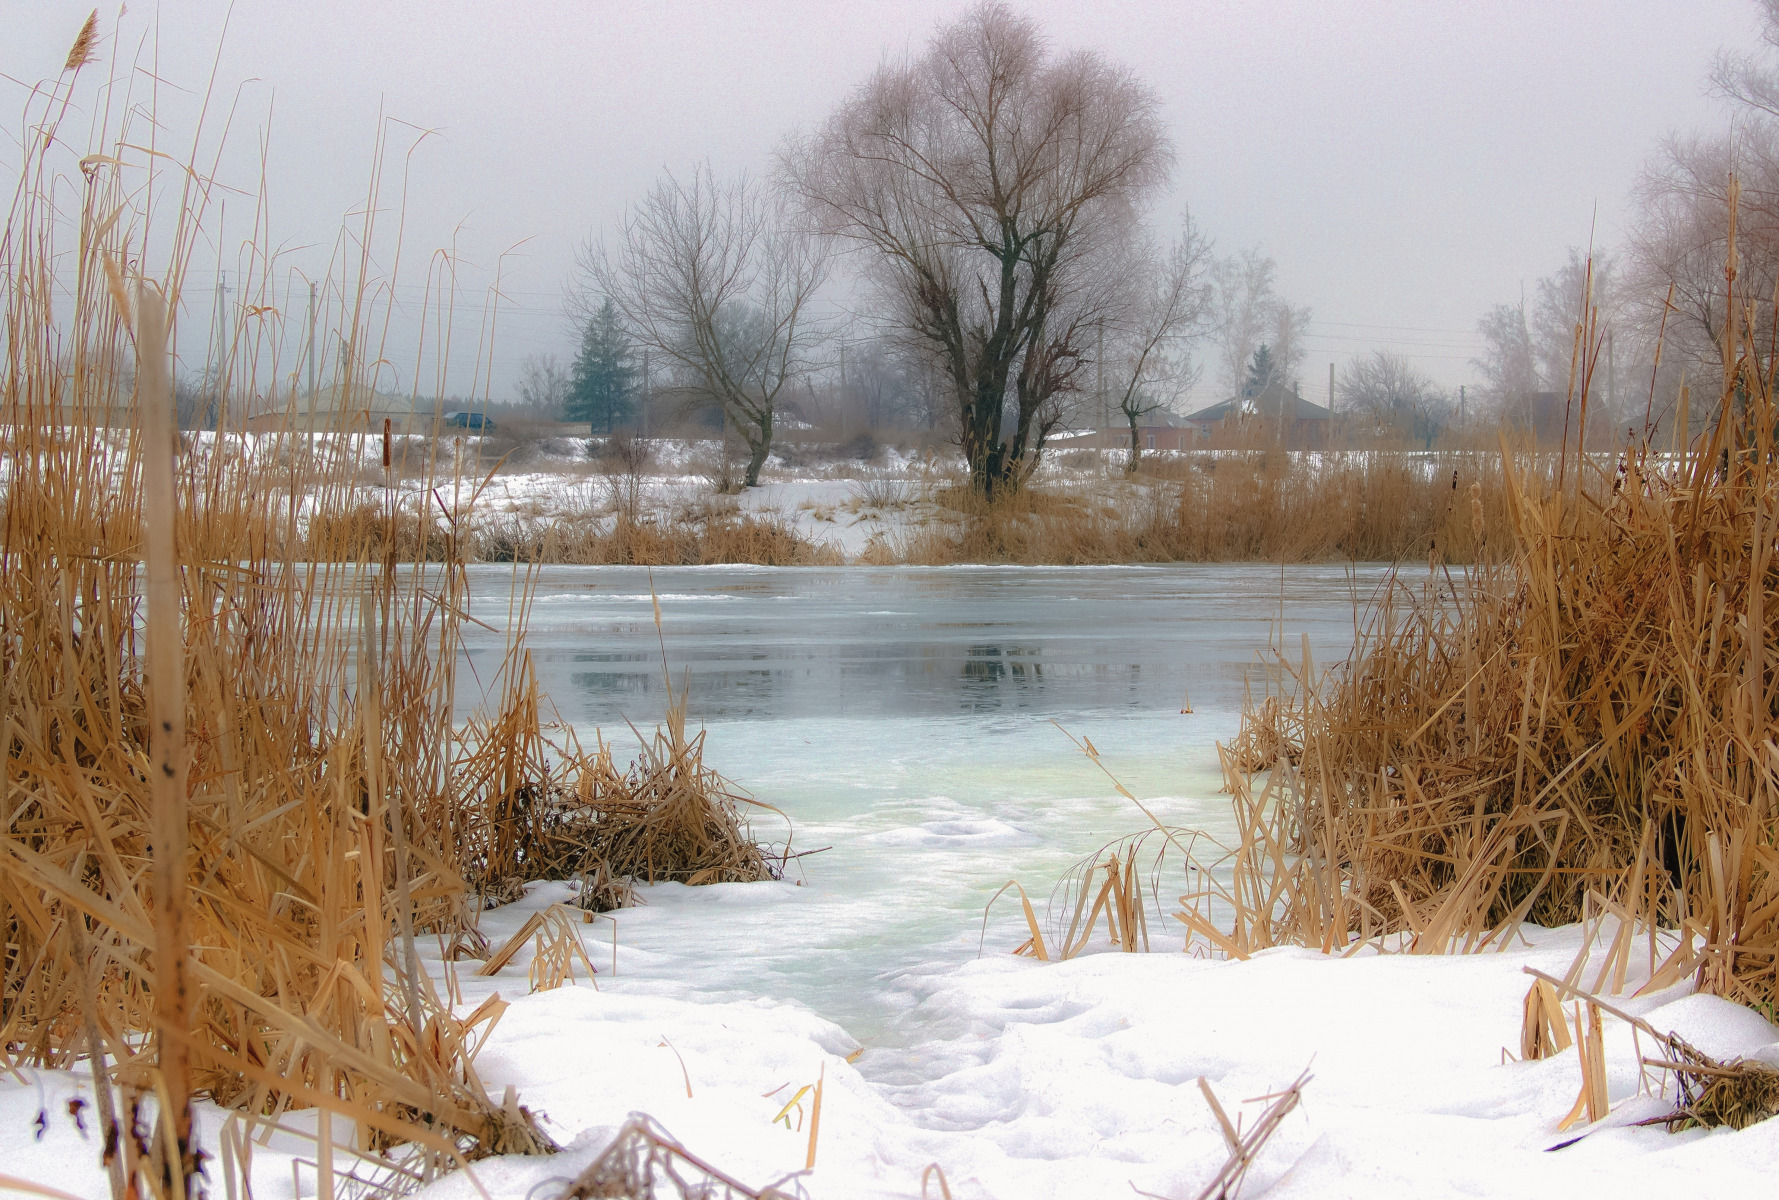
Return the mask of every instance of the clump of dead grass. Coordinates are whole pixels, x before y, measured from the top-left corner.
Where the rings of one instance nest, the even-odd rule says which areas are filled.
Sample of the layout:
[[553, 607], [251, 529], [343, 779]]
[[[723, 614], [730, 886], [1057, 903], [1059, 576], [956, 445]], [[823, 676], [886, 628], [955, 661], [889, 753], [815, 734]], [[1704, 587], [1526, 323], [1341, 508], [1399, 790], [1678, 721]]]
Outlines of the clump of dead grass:
[[637, 731], [638, 755], [621, 769], [603, 736], [587, 754], [570, 732], [562, 745], [544, 739], [536, 678], [527, 657], [517, 662], [514, 693], [492, 722], [471, 721], [463, 736], [473, 769], [463, 780], [470, 793], [482, 798], [481, 820], [471, 827], [467, 875], [484, 897], [509, 898], [519, 880], [580, 880], [582, 908], [603, 912], [634, 903], [634, 883], [677, 882], [694, 885], [779, 879], [790, 841], [776, 861], [754, 837], [744, 810], [782, 813], [753, 799], [703, 762], [703, 733], [686, 734], [687, 693], [668, 682], [669, 701], [663, 724], [647, 737]]
[[804, 538], [791, 523], [774, 514], [754, 514], [707, 509], [679, 519], [664, 515], [608, 523], [591, 516], [536, 523], [513, 519], [485, 521], [476, 531], [476, 554], [484, 561], [544, 564], [614, 564], [648, 566], [733, 564], [740, 563], [773, 566], [841, 565], [845, 559], [835, 548]]
[[1195, 453], [1130, 478], [1078, 481], [1066, 487], [1035, 484], [987, 501], [962, 484], [932, 493], [942, 515], [901, 537], [900, 558], [911, 563], [999, 562], [1068, 565], [1141, 562], [1399, 560], [1476, 561], [1491, 538], [1504, 542], [1510, 535], [1499, 457], [1473, 453], [1409, 454], [1385, 451], [1305, 453], [1257, 450]]
[[[1399, 573], [1376, 597], [1369, 628], [1346, 669], [1326, 681], [1292, 665], [1274, 707], [1250, 718], [1284, 755], [1265, 786], [1275, 806], [1254, 805], [1253, 898], [1277, 938], [1335, 946], [1390, 930], [1431, 951], [1499, 943], [1522, 920], [1553, 926], [1581, 919], [1590, 904], [1617, 903], [1633, 922], [1679, 930], [1702, 987], [1772, 1013], [1779, 998], [1779, 762], [1768, 750], [1779, 706], [1771, 647], [1779, 637], [1773, 546], [1779, 474], [1774, 471], [1772, 369], [1749, 356], [1735, 361], [1717, 426], [1672, 457], [1636, 445], [1611, 458], [1573, 457], [1554, 479], [1501, 453], [1513, 539], [1465, 578], [1433, 570], [1418, 587]], [[1232, 787], [1245, 796], [1247, 760], [1230, 761]]]

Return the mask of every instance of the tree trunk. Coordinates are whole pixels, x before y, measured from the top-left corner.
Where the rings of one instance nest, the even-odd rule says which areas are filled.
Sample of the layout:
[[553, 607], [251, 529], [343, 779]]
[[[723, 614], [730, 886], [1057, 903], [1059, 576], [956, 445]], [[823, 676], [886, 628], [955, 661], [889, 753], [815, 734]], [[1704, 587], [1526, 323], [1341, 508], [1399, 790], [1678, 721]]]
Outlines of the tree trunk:
[[1138, 413], [1125, 410], [1129, 427], [1130, 439], [1130, 452], [1126, 467], [1126, 474], [1133, 474], [1137, 471], [1141, 452], [1138, 419]]
[[751, 429], [744, 425], [742, 427], [750, 449], [750, 456], [745, 472], [744, 487], [759, 487], [759, 474], [771, 450], [772, 436], [772, 424], [770, 414], [755, 428]]

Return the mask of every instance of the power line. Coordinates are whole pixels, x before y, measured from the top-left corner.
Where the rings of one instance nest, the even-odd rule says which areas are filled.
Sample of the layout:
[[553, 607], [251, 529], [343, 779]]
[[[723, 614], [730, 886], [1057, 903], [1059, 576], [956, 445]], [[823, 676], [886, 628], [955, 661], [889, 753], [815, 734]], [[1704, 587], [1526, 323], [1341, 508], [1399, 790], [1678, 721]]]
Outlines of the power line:
[[1474, 335], [1474, 329], [1455, 329], [1440, 327], [1423, 327], [1370, 324], [1365, 323], [1318, 320], [1315, 324], [1347, 328], [1390, 329], [1397, 329], [1418, 332], [1448, 333]]

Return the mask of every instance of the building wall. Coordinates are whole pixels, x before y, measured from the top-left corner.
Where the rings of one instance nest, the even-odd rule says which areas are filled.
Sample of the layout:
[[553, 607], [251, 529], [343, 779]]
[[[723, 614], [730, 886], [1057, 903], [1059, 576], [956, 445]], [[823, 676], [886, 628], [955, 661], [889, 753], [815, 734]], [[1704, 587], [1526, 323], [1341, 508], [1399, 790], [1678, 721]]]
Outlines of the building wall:
[[[1212, 449], [1242, 449], [1278, 445], [1281, 423], [1276, 419], [1248, 416], [1219, 421], [1195, 423], [1196, 437], [1193, 447]], [[1322, 449], [1329, 444], [1329, 421], [1321, 419], [1300, 419], [1290, 422], [1284, 436], [1285, 448], [1293, 450]]]

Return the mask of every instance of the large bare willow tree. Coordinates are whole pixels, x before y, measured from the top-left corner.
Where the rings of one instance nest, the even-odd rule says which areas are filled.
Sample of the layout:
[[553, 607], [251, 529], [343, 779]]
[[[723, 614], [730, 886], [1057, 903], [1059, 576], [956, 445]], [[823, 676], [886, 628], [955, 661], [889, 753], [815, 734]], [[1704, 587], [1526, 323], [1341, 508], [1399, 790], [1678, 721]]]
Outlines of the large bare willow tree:
[[934, 357], [959, 412], [960, 440], [976, 488], [986, 495], [1023, 482], [1036, 467], [1046, 436], [1064, 417], [1058, 400], [1076, 391], [1102, 323], [1099, 308], [1117, 292], [1109, 267], [1138, 228], [1140, 210], [1167, 178], [1173, 160], [1153, 92], [1125, 70], [1089, 52], [1053, 53], [1034, 22], [999, 4], [982, 4], [938, 32], [920, 57], [886, 63], [815, 132], [790, 142], [780, 156], [781, 178], [822, 230], [862, 248], [886, 313]]
[[686, 182], [666, 172], [642, 201], [631, 209], [611, 245], [591, 238], [579, 248], [568, 300], [570, 315], [587, 322], [609, 297], [636, 342], [653, 350], [688, 383], [693, 393], [715, 403], [750, 450], [744, 483], [754, 487], [771, 448], [779, 395], [808, 368], [808, 354], [821, 332], [810, 318], [810, 300], [827, 276], [826, 258], [817, 240], [786, 217], [783, 204], [747, 177], [719, 183], [708, 165], [700, 165]]

